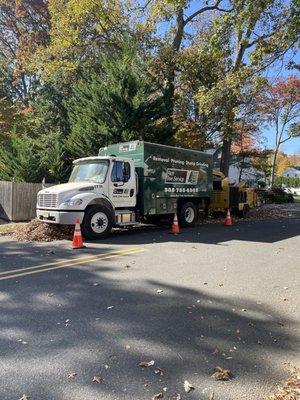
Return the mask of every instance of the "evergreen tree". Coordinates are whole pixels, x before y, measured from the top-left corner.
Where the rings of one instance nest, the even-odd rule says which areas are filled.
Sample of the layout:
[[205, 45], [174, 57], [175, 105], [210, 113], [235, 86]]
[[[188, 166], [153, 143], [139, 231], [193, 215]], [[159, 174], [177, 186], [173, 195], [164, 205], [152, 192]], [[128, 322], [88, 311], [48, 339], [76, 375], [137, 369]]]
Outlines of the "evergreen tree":
[[103, 56], [100, 71], [84, 71], [80, 80], [74, 87], [72, 97], [67, 103], [68, 114], [72, 131], [67, 141], [67, 148], [73, 156], [77, 157], [97, 154], [100, 147], [112, 143], [137, 139], [163, 143], [168, 143], [173, 134], [172, 128], [166, 116], [166, 110], [162, 95], [154, 80], [139, 61], [133, 49], [134, 54], [126, 52], [119, 54]]

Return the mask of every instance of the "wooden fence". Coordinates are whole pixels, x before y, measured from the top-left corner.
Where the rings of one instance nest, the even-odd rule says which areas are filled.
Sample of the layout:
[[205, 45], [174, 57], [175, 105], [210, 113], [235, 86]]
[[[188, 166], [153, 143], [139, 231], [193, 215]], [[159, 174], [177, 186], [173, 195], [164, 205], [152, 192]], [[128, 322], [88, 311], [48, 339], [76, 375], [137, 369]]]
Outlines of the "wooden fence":
[[[20, 221], [26, 221], [30, 220], [35, 217], [36, 213], [36, 203], [37, 195], [38, 191], [42, 189], [42, 183], [21, 183], [0, 181], [0, 218], [15, 222]], [[44, 185], [48, 187], [52, 185]]]

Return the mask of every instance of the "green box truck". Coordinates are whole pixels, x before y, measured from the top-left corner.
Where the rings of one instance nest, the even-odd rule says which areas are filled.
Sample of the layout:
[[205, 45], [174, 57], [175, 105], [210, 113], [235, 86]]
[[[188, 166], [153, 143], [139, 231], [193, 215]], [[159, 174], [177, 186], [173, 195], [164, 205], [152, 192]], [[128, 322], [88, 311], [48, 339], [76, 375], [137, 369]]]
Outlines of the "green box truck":
[[38, 192], [37, 217], [42, 221], [51, 223], [74, 224], [78, 218], [84, 234], [87, 238], [99, 238], [108, 235], [114, 226], [130, 226], [142, 223], [158, 223], [163, 220], [170, 219], [177, 213], [181, 226], [191, 226], [196, 222], [200, 208], [204, 209], [209, 202], [212, 194], [212, 157], [208, 154], [202, 152], [140, 141], [134, 141], [125, 143], [113, 144], [99, 150], [99, 156], [82, 158], [74, 161], [74, 167], [68, 183], [51, 187]]

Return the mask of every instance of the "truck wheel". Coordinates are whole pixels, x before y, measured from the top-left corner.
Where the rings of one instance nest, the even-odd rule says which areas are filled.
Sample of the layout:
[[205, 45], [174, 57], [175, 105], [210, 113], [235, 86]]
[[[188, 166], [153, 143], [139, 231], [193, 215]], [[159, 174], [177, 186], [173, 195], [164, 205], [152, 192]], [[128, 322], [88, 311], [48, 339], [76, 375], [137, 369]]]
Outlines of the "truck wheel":
[[183, 205], [179, 211], [179, 217], [180, 225], [184, 227], [193, 226], [197, 220], [198, 216], [197, 215], [197, 211], [196, 207], [193, 202], [189, 202], [184, 204]]
[[239, 212], [239, 216], [242, 218], [246, 218], [249, 217], [250, 212], [250, 208], [249, 205], [245, 204], [243, 207], [243, 209]]
[[103, 205], [99, 206], [95, 205], [97, 206], [93, 206], [86, 211], [82, 224], [82, 231], [85, 238], [92, 239], [98, 239], [103, 238], [109, 235], [113, 226], [113, 215], [110, 209]]

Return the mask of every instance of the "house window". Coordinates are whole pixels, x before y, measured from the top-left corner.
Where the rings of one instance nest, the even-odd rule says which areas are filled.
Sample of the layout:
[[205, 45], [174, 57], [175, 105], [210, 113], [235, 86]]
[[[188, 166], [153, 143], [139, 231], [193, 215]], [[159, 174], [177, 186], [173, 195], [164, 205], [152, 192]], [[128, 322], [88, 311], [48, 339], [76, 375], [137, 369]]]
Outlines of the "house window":
[[112, 182], [128, 182], [130, 178], [130, 165], [128, 162], [116, 161], [115, 160], [112, 172], [112, 178], [111, 176]]

